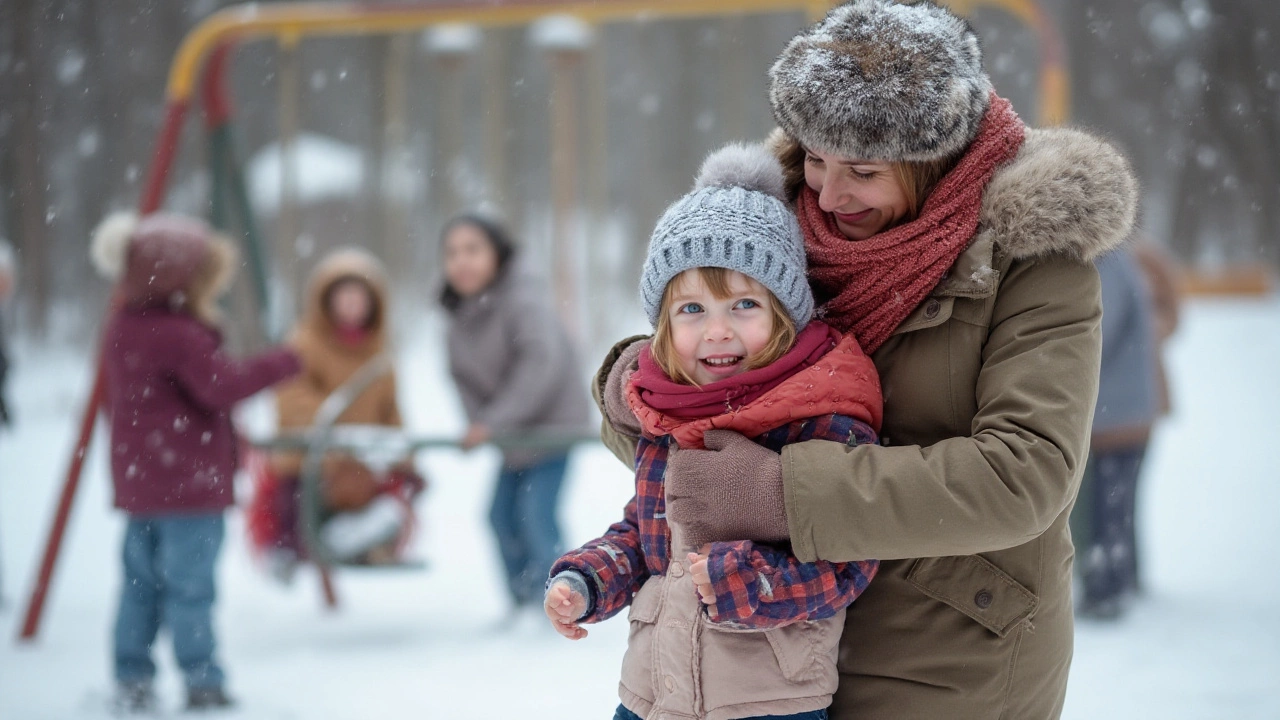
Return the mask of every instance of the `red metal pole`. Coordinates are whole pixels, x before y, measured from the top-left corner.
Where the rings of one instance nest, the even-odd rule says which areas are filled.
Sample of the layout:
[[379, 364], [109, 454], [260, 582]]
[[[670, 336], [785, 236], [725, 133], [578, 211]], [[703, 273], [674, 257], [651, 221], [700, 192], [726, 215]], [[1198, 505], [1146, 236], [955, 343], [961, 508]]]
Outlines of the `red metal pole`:
[[[100, 349], [97, 358], [93, 388], [81, 418], [80, 431], [67, 473], [43, 554], [36, 582], [30, 597], [19, 637], [19, 641], [32, 641], [38, 632], [48, 592], [84, 464], [95, 429], [97, 414], [104, 396], [104, 381]], [[170, 103], [153, 160], [151, 171], [140, 205], [140, 213], [145, 215], [157, 209], [161, 201], [175, 154], [187, 108], [185, 100]], [[114, 308], [117, 304], [114, 297], [109, 307]]]

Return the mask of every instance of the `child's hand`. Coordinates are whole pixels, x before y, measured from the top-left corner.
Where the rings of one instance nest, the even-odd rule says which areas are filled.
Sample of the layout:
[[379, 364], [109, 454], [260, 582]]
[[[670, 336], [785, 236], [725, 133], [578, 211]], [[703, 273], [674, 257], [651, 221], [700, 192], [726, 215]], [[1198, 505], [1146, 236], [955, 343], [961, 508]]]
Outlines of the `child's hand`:
[[581, 594], [572, 590], [568, 582], [556, 581], [549, 587], [544, 600], [544, 610], [551, 621], [554, 629], [563, 636], [572, 640], [578, 640], [587, 636], [588, 632], [578, 624], [578, 619], [585, 613], [587, 601]]
[[713, 617], [717, 614], [716, 595], [710, 579], [708, 568], [708, 559], [706, 554], [690, 553], [686, 556], [690, 564], [689, 568], [690, 574], [701, 601], [706, 605], [709, 613]]

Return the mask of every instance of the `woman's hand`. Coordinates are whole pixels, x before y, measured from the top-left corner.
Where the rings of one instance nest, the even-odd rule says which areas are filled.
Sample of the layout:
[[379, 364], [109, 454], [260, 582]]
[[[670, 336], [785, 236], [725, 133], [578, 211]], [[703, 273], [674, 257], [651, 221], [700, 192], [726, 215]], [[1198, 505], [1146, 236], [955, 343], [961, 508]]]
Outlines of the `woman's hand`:
[[710, 579], [708, 568], [708, 558], [706, 554], [698, 553], [690, 553], [686, 556], [689, 564], [690, 575], [693, 581], [700, 600], [707, 608], [710, 615], [714, 618], [717, 614], [716, 595]]
[[492, 437], [491, 432], [487, 426], [479, 424], [472, 424], [469, 428], [459, 444], [463, 450], [468, 451], [476, 447], [489, 441]]
[[669, 520], [681, 525], [689, 545], [698, 548], [709, 542], [747, 539], [760, 542], [789, 541], [780, 455], [755, 443], [738, 433], [726, 430], [710, 430], [704, 436], [705, 450], [677, 449], [669, 455], [665, 480], [666, 512]]
[[563, 636], [572, 640], [578, 640], [587, 636], [588, 632], [579, 625], [578, 620], [586, 611], [587, 600], [579, 593], [572, 590], [568, 582], [560, 580], [552, 583], [546, 594], [544, 601], [544, 610], [556, 631]]

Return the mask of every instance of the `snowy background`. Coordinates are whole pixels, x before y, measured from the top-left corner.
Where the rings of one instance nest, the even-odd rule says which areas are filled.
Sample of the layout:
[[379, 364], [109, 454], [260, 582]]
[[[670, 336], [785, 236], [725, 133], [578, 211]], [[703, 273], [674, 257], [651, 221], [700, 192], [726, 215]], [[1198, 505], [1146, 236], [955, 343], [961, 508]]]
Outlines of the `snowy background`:
[[[1280, 407], [1280, 297], [1255, 300], [1193, 300], [1168, 350], [1177, 413], [1156, 434], [1139, 501], [1149, 592], [1128, 617], [1115, 624], [1080, 623], [1065, 718], [1272, 719], [1280, 717], [1280, 657], [1280, 454], [1274, 408]], [[217, 620], [231, 689], [242, 705], [232, 718], [330, 720], [387, 717], [498, 719], [521, 707], [529, 718], [608, 718], [616, 704], [617, 673], [626, 638], [625, 619], [614, 618], [577, 644], [558, 638], [535, 616], [501, 628], [505, 611], [495, 553], [484, 519], [497, 459], [486, 450], [469, 455], [437, 451], [419, 458], [434, 484], [421, 506], [425, 525], [413, 551], [429, 563], [427, 571], [398, 573], [343, 571], [336, 576], [343, 606], [335, 614], [324, 611], [315, 577], [303, 573], [286, 589], [263, 576], [248, 554], [241, 516], [232, 512], [221, 567]], [[22, 609], [63, 474], [90, 372], [85, 355], [19, 343], [13, 385], [18, 427], [0, 438], [0, 549], [6, 606], [0, 613], [0, 719], [30, 720], [102, 717], [109, 690], [109, 633], [119, 581], [118, 547], [124, 521], [110, 505], [102, 442], [95, 443], [72, 518], [41, 637], [34, 645], [15, 645]], [[462, 430], [459, 407], [445, 379], [436, 320], [427, 316], [413, 326], [401, 351], [402, 401], [414, 430], [445, 433]], [[575, 453], [561, 512], [571, 543], [594, 537], [613, 521], [631, 492], [630, 475], [598, 445]], [[172, 711], [182, 699], [168, 648], [162, 650], [161, 698]], [[260, 424], [266, 413], [261, 400], [244, 412], [246, 423]]]

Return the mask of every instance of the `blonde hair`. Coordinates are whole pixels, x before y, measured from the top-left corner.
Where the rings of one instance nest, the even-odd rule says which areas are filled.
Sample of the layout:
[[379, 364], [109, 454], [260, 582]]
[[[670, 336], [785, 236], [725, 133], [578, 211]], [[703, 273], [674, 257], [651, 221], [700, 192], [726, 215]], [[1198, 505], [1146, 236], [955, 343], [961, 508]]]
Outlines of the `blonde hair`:
[[[682, 368], [675, 350], [669, 310], [676, 291], [686, 273], [696, 272], [714, 298], [723, 300], [731, 297], [730, 273], [734, 271], [718, 267], [699, 267], [678, 274], [668, 282], [661, 299], [657, 325], [649, 347], [650, 354], [660, 369], [673, 381], [691, 385], [698, 385]], [[772, 364], [790, 351], [795, 342], [797, 334], [796, 325], [772, 292], [765, 288], [771, 317], [770, 339], [767, 345], [748, 362], [747, 369], [755, 369]]]
[[[908, 211], [902, 222], [909, 222], [917, 218], [925, 202], [935, 187], [958, 162], [959, 155], [926, 162], [904, 161], [891, 161], [890, 164], [902, 188], [908, 202]], [[793, 204], [805, 183], [804, 167], [806, 151], [798, 140], [788, 135], [779, 128], [774, 130], [767, 140], [768, 146], [783, 166], [786, 196]]]

